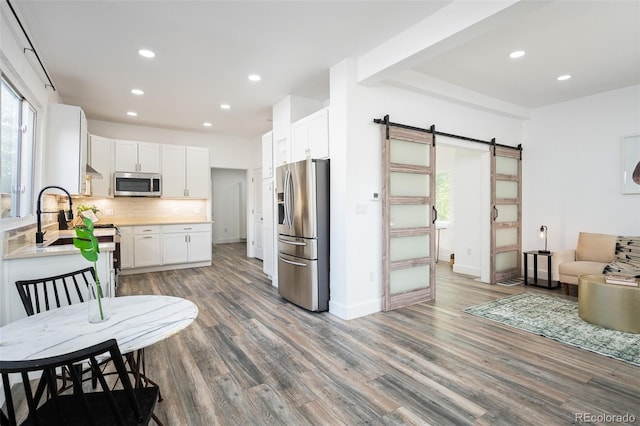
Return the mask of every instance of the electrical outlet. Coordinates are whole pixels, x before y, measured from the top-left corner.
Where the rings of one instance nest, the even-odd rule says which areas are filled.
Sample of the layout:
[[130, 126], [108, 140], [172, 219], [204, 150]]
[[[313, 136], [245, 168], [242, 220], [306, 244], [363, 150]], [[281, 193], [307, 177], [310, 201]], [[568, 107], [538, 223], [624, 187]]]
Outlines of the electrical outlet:
[[176, 208], [178, 207], [172, 209], [174, 215], [175, 214], [180, 214], [180, 208]]
[[114, 213], [113, 209], [106, 209], [105, 211], [105, 215], [108, 216], [113, 216], [114, 214]]
[[472, 250], [471, 248], [467, 248], [467, 255], [471, 255], [472, 254]]

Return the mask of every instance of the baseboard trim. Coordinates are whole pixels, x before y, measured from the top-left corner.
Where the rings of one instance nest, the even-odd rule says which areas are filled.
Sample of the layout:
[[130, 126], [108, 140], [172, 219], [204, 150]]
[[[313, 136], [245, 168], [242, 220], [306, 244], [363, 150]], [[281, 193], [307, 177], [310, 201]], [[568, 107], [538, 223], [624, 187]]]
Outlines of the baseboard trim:
[[456, 264], [454, 264], [453, 268], [453, 272], [468, 275], [480, 277], [481, 276], [481, 272], [480, 268]]
[[349, 320], [361, 317], [378, 312], [382, 311], [382, 302], [380, 298], [372, 301], [362, 303], [357, 305], [345, 305], [329, 300], [329, 313], [330, 313], [342, 319]]
[[126, 269], [121, 270], [120, 275], [124, 276], [127, 275], [132, 275], [142, 273], [163, 271], [181, 269], [210, 266], [212, 265], [212, 261], [204, 262], [198, 262], [182, 264], [161, 265], [145, 267]]

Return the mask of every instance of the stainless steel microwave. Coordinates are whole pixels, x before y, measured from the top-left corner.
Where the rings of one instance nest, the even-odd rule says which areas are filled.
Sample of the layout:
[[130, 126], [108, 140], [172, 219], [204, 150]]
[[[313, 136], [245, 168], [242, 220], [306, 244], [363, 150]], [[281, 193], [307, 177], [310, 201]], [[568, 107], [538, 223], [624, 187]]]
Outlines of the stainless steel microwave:
[[162, 182], [161, 174], [153, 173], [124, 172], [114, 172], [114, 196], [121, 196], [144, 197], [161, 197]]

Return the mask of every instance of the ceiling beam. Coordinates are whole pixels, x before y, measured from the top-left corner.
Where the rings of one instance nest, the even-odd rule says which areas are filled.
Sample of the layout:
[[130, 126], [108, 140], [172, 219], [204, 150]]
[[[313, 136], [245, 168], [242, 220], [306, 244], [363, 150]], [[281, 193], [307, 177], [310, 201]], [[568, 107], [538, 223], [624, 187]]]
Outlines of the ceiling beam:
[[357, 82], [361, 84], [376, 84], [400, 71], [410, 69], [413, 65], [423, 62], [470, 40], [517, 15], [530, 12], [549, 3], [549, 1], [538, 1], [534, 2], [517, 0], [489, 1], [468, 1], [454, 0], [430, 16], [368, 52], [357, 59]]

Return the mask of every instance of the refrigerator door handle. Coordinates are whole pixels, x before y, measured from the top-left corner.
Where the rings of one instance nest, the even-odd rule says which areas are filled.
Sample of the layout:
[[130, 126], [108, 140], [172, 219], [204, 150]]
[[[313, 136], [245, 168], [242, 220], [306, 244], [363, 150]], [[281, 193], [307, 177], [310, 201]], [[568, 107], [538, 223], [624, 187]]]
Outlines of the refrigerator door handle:
[[279, 258], [282, 262], [296, 266], [307, 267], [307, 264], [303, 263], [290, 261], [283, 258], [279, 256]]
[[289, 179], [289, 185], [287, 185], [287, 189], [288, 195], [287, 200], [289, 205], [287, 207], [287, 211], [289, 215], [289, 228], [293, 228], [293, 206], [295, 205], [295, 201], [293, 198], [293, 177], [291, 173], [291, 170], [288, 171]]
[[284, 201], [283, 199], [284, 205], [284, 224], [285, 226], [290, 228], [289, 221], [288, 206], [289, 202], [288, 197], [289, 171], [290, 170], [286, 170], [285, 172], [284, 183], [283, 193]]
[[278, 239], [278, 241], [284, 244], [292, 245], [297, 246], [306, 246], [307, 244], [303, 242], [294, 242], [286, 240], [280, 239]]

